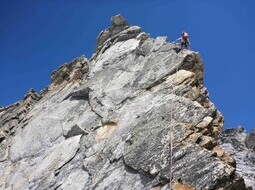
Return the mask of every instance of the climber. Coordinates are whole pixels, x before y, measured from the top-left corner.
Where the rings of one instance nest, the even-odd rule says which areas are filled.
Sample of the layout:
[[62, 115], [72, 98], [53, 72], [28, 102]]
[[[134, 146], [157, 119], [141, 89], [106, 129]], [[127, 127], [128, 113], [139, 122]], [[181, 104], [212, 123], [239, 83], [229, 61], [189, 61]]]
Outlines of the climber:
[[175, 44], [177, 41], [180, 41], [180, 50], [184, 49], [185, 48], [190, 49], [190, 42], [188, 38], [188, 33], [186, 32], [182, 32], [182, 33], [181, 37], [174, 41]]

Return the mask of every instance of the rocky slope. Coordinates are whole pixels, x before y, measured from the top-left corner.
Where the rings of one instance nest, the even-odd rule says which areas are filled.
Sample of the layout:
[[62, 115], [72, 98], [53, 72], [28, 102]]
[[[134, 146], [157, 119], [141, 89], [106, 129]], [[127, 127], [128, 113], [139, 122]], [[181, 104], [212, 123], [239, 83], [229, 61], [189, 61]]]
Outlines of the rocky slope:
[[228, 152], [235, 158], [236, 162], [236, 167], [237, 173], [239, 173], [244, 179], [247, 185], [252, 186], [254, 190], [255, 188], [255, 129], [249, 134], [246, 133], [242, 127], [237, 128], [233, 129], [228, 129], [224, 131], [219, 139], [219, 143], [222, 148]]
[[[172, 189], [177, 190], [201, 189], [246, 190], [244, 180], [236, 172], [234, 159], [216, 144], [223, 125], [223, 118], [221, 114], [210, 101], [206, 89], [203, 85], [203, 64], [199, 53], [187, 50], [176, 53], [176, 45], [167, 42], [167, 37], [152, 38], [137, 26], [130, 26], [120, 14], [111, 18], [112, 26], [101, 32], [97, 38], [97, 44], [95, 52], [90, 60], [83, 57], [77, 58], [54, 71], [51, 77], [52, 83], [38, 94], [32, 90], [18, 103], [5, 107], [0, 107], [0, 189], [64, 189], [69, 190], [88, 189], [112, 189], [137, 190], [144, 189], [170, 189], [170, 160], [172, 164], [172, 177], [171, 181]], [[174, 135], [170, 138], [170, 130]]]

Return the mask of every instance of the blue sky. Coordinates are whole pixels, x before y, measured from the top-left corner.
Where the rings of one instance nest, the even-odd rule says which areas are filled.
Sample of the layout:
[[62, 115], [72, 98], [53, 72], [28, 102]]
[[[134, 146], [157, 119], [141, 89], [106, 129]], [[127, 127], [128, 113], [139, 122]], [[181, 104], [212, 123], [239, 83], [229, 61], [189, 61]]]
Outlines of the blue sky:
[[142, 26], [143, 31], [150, 33], [154, 37], [161, 35], [168, 36], [169, 41], [174, 41], [184, 29], [189, 33], [192, 49], [200, 52], [205, 66], [205, 84], [210, 94], [211, 99], [223, 114], [225, 118], [225, 128], [235, 127], [241, 125], [249, 131], [255, 127], [255, 101], [254, 97], [255, 87], [255, 77], [254, 73], [255, 67], [254, 55], [255, 51], [255, 0], [249, 0], [143, 0], [132, 0], [126, 1], [110, 0], [13, 0], [0, 0], [0, 105], [5, 106], [20, 100], [31, 87], [38, 91], [50, 84], [50, 75], [55, 68], [83, 54], [89, 58], [94, 50], [96, 37], [100, 31], [111, 25], [110, 17], [119, 13], [123, 14], [130, 24]]

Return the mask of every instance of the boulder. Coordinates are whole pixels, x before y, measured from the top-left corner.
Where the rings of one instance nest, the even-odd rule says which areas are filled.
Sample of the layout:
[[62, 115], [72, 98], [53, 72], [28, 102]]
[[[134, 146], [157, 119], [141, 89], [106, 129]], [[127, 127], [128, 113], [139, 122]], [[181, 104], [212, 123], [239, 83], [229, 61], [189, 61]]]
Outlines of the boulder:
[[121, 14], [117, 14], [119, 15], [116, 15], [112, 17], [111, 16], [111, 21], [114, 26], [127, 25], [128, 24], [126, 20], [125, 20]]

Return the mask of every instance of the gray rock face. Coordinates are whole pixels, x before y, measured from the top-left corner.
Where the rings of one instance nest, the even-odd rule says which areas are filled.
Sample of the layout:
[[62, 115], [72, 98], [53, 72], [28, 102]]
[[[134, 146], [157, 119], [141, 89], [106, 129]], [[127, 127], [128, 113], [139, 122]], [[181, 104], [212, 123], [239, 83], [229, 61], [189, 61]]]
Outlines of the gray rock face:
[[134, 38], [139, 35], [140, 31], [141, 33], [141, 28], [137, 26], [129, 26], [129, 25], [121, 15], [116, 15], [111, 18], [112, 24], [112, 26], [102, 31], [101, 32], [98, 36], [97, 38], [96, 49], [95, 53], [92, 58], [95, 59], [100, 54], [101, 54], [112, 45], [116, 43], [117, 42], [123, 41]]
[[247, 137], [245, 140], [245, 145], [246, 143], [247, 148], [255, 151], [255, 128]]
[[237, 173], [239, 173], [244, 179], [247, 185], [252, 186], [253, 189], [255, 189], [255, 151], [254, 147], [255, 143], [255, 138], [254, 134], [255, 130], [253, 130], [250, 134], [246, 134], [246, 133], [242, 127], [237, 127], [239, 128], [229, 129], [225, 130], [222, 134], [219, 140], [220, 146], [234, 157], [236, 161], [236, 166]]
[[[176, 53], [174, 44], [168, 43], [166, 37], [151, 38], [148, 34], [141, 32], [141, 28], [137, 26], [130, 26], [120, 14], [111, 19], [113, 25], [98, 35], [96, 51], [90, 61], [84, 57], [77, 58], [53, 72], [51, 77], [52, 82], [40, 95], [29, 109], [24, 114], [24, 118], [28, 118], [25, 126], [21, 125], [15, 110], [21, 107], [19, 103], [0, 110], [0, 123], [5, 125], [0, 130], [0, 189], [79, 189], [90, 190], [94, 189], [153, 190], [161, 189], [165, 190], [170, 188], [170, 180], [173, 190], [187, 189], [235, 190], [246, 190], [244, 181], [235, 171], [234, 161], [216, 143], [223, 126], [223, 117], [210, 100], [206, 89], [203, 85], [203, 64], [199, 53], [187, 50]], [[7, 125], [15, 126], [15, 132], [11, 135], [7, 135], [5, 131]], [[251, 139], [246, 142], [252, 146]]]
[[28, 124], [32, 116], [28, 116], [27, 114], [37, 101], [38, 102], [41, 98], [42, 97], [38, 94], [32, 89], [30, 89], [26, 95], [25, 95], [23, 100], [12, 105], [6, 107], [2, 107], [0, 111], [0, 161], [4, 161], [9, 158], [8, 157], [9, 149], [9, 144], [12, 137], [16, 132], [17, 128], [22, 128]]

